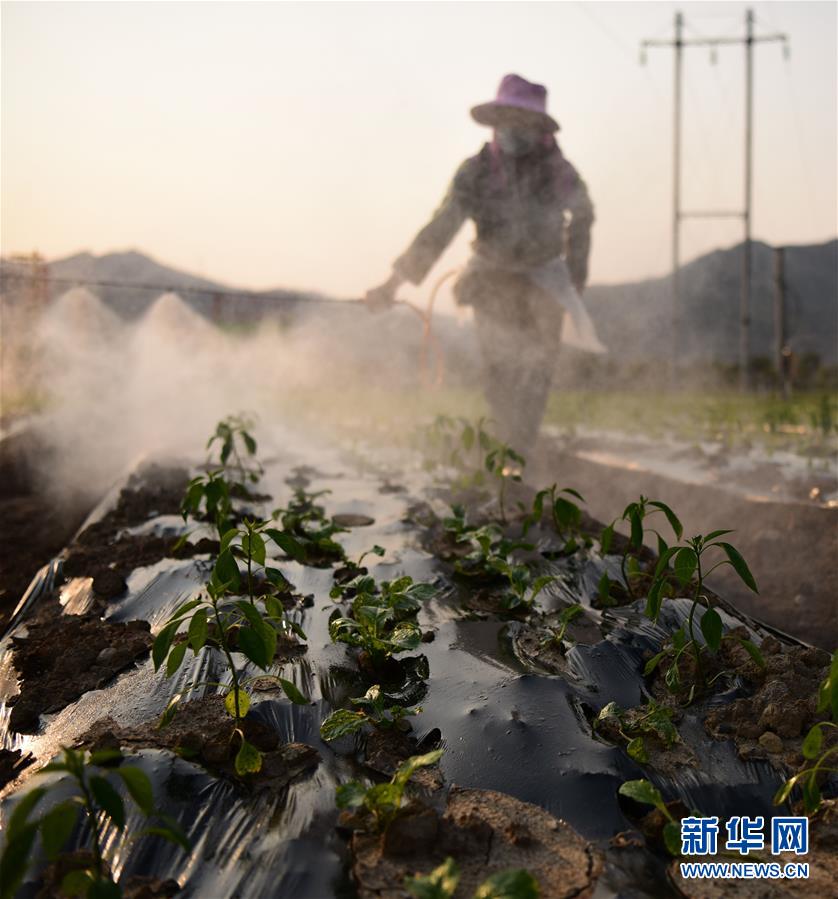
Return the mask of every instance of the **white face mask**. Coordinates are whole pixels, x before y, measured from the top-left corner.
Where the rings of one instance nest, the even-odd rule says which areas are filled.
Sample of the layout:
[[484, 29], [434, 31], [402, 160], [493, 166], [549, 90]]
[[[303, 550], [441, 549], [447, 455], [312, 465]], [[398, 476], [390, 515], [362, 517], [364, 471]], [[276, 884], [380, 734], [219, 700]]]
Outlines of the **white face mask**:
[[503, 153], [516, 157], [527, 155], [537, 147], [542, 138], [542, 134], [538, 131], [530, 129], [514, 128], [497, 128], [496, 133], [497, 142]]

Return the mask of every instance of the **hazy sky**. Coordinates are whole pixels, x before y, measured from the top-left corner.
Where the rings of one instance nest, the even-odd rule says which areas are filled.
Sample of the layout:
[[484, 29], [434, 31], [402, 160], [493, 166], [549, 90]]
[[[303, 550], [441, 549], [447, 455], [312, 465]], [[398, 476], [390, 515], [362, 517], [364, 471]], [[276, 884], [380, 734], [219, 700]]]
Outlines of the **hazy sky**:
[[[38, 250], [51, 258], [85, 250], [140, 249], [173, 266], [237, 285], [303, 287], [348, 297], [379, 281], [438, 203], [458, 162], [477, 151], [491, 133], [469, 119], [470, 106], [493, 97], [500, 77], [510, 70], [547, 85], [562, 147], [587, 181], [597, 210], [591, 280], [609, 283], [665, 273], [670, 261], [673, 51], [653, 49], [641, 68], [637, 48], [642, 37], [670, 37], [675, 9], [685, 12], [688, 36], [743, 34], [745, 3], [484, 3], [2, 3], [2, 253]], [[819, 242], [836, 236], [836, 3], [754, 3], [759, 33], [788, 32], [792, 56], [785, 62], [779, 43], [755, 47], [754, 235], [771, 243]], [[722, 47], [713, 66], [706, 48], [685, 51], [683, 202], [693, 208], [740, 208], [743, 195], [744, 50]], [[740, 240], [741, 222], [704, 222], [685, 226], [684, 258]], [[472, 234], [468, 224], [430, 277], [464, 261]]]

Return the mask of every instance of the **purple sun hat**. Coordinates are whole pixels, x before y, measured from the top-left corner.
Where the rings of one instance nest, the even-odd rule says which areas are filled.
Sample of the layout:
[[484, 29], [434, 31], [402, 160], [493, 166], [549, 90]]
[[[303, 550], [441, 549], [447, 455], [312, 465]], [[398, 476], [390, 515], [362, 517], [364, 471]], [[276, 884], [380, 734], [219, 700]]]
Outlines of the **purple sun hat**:
[[539, 127], [549, 131], [558, 131], [560, 126], [546, 111], [547, 89], [542, 85], [530, 82], [515, 74], [507, 74], [502, 79], [495, 100], [472, 107], [471, 116], [480, 124], [495, 127], [516, 126]]

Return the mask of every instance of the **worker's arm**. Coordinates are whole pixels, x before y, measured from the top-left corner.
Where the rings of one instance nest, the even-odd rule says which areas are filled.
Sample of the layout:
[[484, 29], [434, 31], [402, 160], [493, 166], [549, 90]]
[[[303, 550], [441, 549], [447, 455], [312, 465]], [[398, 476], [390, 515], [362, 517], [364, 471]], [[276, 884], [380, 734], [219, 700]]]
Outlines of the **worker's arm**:
[[584, 290], [588, 275], [588, 264], [591, 242], [591, 229], [595, 219], [593, 206], [586, 185], [572, 165], [566, 175], [566, 209], [570, 212], [571, 218], [567, 231], [566, 260], [573, 284], [580, 293]]
[[392, 303], [398, 288], [405, 281], [415, 284], [420, 284], [454, 237], [468, 216], [464, 194], [464, 173], [468, 163], [464, 163], [455, 176], [441, 204], [404, 253], [394, 262], [391, 277], [381, 285], [367, 292], [366, 301], [371, 308], [383, 308]]

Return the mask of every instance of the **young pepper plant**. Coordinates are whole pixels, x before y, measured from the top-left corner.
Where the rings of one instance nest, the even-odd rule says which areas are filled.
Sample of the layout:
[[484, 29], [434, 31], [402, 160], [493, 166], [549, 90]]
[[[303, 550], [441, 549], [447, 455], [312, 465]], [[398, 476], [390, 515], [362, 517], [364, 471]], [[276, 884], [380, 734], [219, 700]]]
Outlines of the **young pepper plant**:
[[414, 650], [420, 645], [422, 634], [418, 624], [412, 620], [406, 620], [396, 623], [396, 613], [392, 608], [365, 603], [354, 603], [351, 616], [341, 616], [336, 608], [329, 622], [329, 631], [332, 641], [336, 643], [344, 643], [360, 649], [367, 654], [371, 668], [379, 671], [390, 657], [405, 652]]
[[553, 642], [560, 647], [566, 636], [567, 630], [571, 622], [576, 618], [584, 614], [584, 606], [574, 603], [561, 610], [558, 617], [558, 626], [554, 627], [549, 627], [549, 636], [545, 638], [541, 641], [542, 645], [547, 645]]
[[281, 523], [283, 533], [294, 539], [300, 548], [299, 553], [295, 558], [305, 564], [315, 564], [321, 560], [334, 561], [344, 561], [345, 555], [343, 547], [333, 539], [335, 534], [345, 532], [346, 529], [336, 524], [333, 519], [327, 516], [323, 507], [314, 501], [321, 496], [328, 494], [328, 490], [310, 493], [301, 488], [297, 488], [288, 506], [273, 511], [273, 517]]
[[[220, 537], [229, 529], [232, 516], [232, 505], [230, 495], [230, 483], [225, 479], [223, 469], [216, 469], [199, 476], [190, 481], [180, 507], [181, 514], [185, 523], [190, 515], [197, 518], [202, 516], [213, 523]], [[185, 534], [177, 543], [182, 544], [189, 535]]]
[[619, 788], [618, 793], [638, 803], [653, 806], [663, 815], [666, 820], [663, 829], [663, 838], [664, 844], [671, 855], [677, 857], [681, 855], [681, 831], [680, 824], [674, 817], [664, 801], [660, 791], [646, 779], [639, 779], [625, 782]]
[[220, 446], [219, 455], [220, 465], [239, 477], [238, 483], [244, 486], [245, 482], [256, 483], [264, 472], [263, 466], [256, 460], [257, 443], [250, 431], [254, 425], [253, 420], [245, 415], [230, 415], [218, 423], [214, 433], [207, 442], [206, 449], [210, 451], [217, 442]]
[[291, 586], [280, 570], [267, 564], [267, 553], [266, 538], [274, 542], [282, 551], [295, 560], [300, 560], [304, 555], [304, 550], [296, 539], [288, 533], [270, 527], [271, 522], [245, 519], [240, 527], [228, 529], [221, 538], [219, 559], [222, 563], [222, 572], [225, 578], [229, 578], [232, 589], [237, 590], [241, 589], [240, 577], [235, 558], [243, 560], [246, 566], [246, 590], [251, 602], [255, 600], [255, 586], [254, 575], [261, 570], [269, 583], [280, 592], [286, 592]]
[[158, 835], [190, 851], [189, 843], [177, 821], [155, 811], [152, 786], [146, 774], [138, 767], [120, 765], [124, 758], [119, 750], [108, 749], [91, 753], [62, 746], [63, 758], [38, 770], [37, 775], [58, 772], [68, 775], [74, 783], [75, 793], [36, 819], [31, 816], [52, 787], [37, 787], [27, 793], [14, 809], [7, 824], [5, 845], [0, 862], [0, 898], [9, 899], [15, 895], [25, 875], [36, 838], [40, 832], [42, 846], [49, 860], [56, 860], [72, 834], [81, 816], [90, 832], [92, 859], [73, 866], [63, 879], [61, 889], [63, 894], [99, 899], [118, 899], [123, 893], [112, 877], [105, 855], [104, 829], [106, 818], [121, 834], [126, 824], [125, 802], [111, 781], [115, 777], [120, 779], [137, 808], [147, 818], [158, 818], [157, 822], [145, 828], [139, 835]]
[[408, 726], [404, 719], [418, 714], [423, 710], [419, 707], [409, 709], [399, 705], [387, 705], [387, 698], [378, 684], [368, 689], [364, 697], [351, 699], [352, 703], [360, 708], [357, 712], [347, 709], [338, 709], [330, 714], [322, 723], [320, 729], [321, 738], [325, 741], [331, 741], [348, 735], [357, 733], [370, 726], [377, 730], [403, 729]]
[[608, 703], [600, 712], [595, 722], [595, 728], [604, 732], [607, 737], [612, 732], [626, 741], [626, 750], [630, 757], [643, 764], [648, 763], [649, 759], [644, 737], [652, 736], [658, 739], [666, 749], [680, 742], [680, 735], [672, 720], [673, 710], [650, 699], [647, 708], [623, 710], [614, 702]]
[[[538, 883], [532, 875], [524, 869], [510, 869], [498, 872], [482, 882], [473, 895], [473, 899], [537, 899], [541, 895]], [[453, 899], [460, 879], [459, 868], [452, 857], [447, 857], [443, 863], [427, 875], [405, 878], [404, 887], [415, 899]]]
[[502, 600], [502, 605], [506, 610], [524, 609], [531, 610], [537, 597], [547, 586], [556, 581], [556, 577], [552, 575], [542, 575], [534, 578], [530, 568], [525, 565], [511, 563], [502, 559], [497, 566], [497, 570], [507, 578], [508, 590]]
[[[226, 690], [223, 706], [234, 721], [233, 736], [241, 742], [235, 758], [235, 770], [240, 776], [261, 770], [262, 754], [246, 740], [241, 724], [249, 709], [250, 697], [246, 689], [248, 684], [258, 678], [245, 678], [232, 653], [239, 651], [264, 672], [268, 672], [276, 652], [278, 632], [291, 630], [298, 635], [304, 635], [300, 629], [287, 621], [281, 601], [268, 594], [253, 600], [246, 600], [230, 594], [228, 590], [238, 588], [238, 567], [228, 548], [218, 558], [207, 587], [207, 596], [189, 600], [178, 608], [156, 637], [152, 649], [152, 659], [156, 671], [166, 663], [166, 677], [172, 677], [181, 667], [188, 649], [196, 656], [209, 647], [218, 647], [224, 656], [231, 684], [206, 681], [188, 683], [183, 690], [174, 696], [163, 715], [161, 727], [172, 719], [183, 696], [201, 686], [210, 686]], [[305, 705], [308, 701], [291, 681], [268, 673], [269, 678], [275, 680], [292, 702]], [[175, 643], [176, 634], [187, 621], [186, 639]]]
[[[602, 554], [607, 556], [612, 545], [617, 521], [628, 521], [630, 528], [630, 536], [621, 560], [621, 569], [623, 580], [629, 595], [633, 596], [632, 578], [641, 574], [637, 557], [643, 547], [647, 518], [660, 512], [665, 516], [673, 531], [677, 540], [681, 539], [683, 532], [683, 525], [669, 506], [659, 500], [651, 500], [641, 495], [638, 501], [629, 504], [625, 509], [620, 519], [616, 519], [604, 528], [600, 541]], [[658, 530], [654, 528], [647, 529], [657, 537], [659, 555], [663, 555], [668, 548], [668, 544]], [[608, 592], [608, 580], [605, 574], [605, 583], [600, 582], [600, 592]]]
[[542, 521], [546, 501], [548, 506], [553, 527], [559, 539], [563, 541], [566, 550], [571, 551], [576, 548], [582, 513], [578, 505], [561, 494], [566, 494], [575, 498], [584, 503], [584, 499], [579, 492], [572, 488], [567, 487], [559, 489], [555, 483], [548, 488], [538, 491], [533, 501], [531, 509], [523, 523], [523, 535], [525, 536], [532, 527]]
[[380, 833], [386, 830], [401, 808], [406, 787], [410, 779], [419, 768], [436, 764], [444, 753], [441, 748], [422, 755], [410, 757], [398, 768], [389, 782], [366, 787], [357, 781], [351, 781], [336, 788], [336, 803], [339, 809], [358, 809], [370, 823], [373, 832]]
[[[683, 588], [692, 589], [692, 602], [685, 631], [682, 626], [672, 637], [672, 646], [659, 653], [647, 663], [646, 674], [650, 674], [665, 657], [671, 656], [666, 678], [667, 685], [676, 690], [679, 684], [678, 661], [684, 652], [691, 649], [695, 658], [697, 675], [699, 684], [704, 682], [701, 653], [703, 649], [696, 639], [694, 627], [696, 612], [702, 601], [708, 605], [700, 620], [700, 628], [709, 649], [715, 653], [720, 647], [723, 634], [722, 620], [707, 594], [703, 593], [705, 578], [722, 565], [730, 565], [749, 589], [758, 594], [757, 585], [743, 557], [734, 546], [717, 538], [732, 532], [729, 530], [716, 530], [707, 535], [697, 535], [682, 545], [668, 547], [660, 557], [655, 570], [646, 605], [646, 614], [652, 621], [657, 622], [663, 600], [663, 591], [672, 574]], [[714, 548], [720, 550], [725, 557], [705, 570], [705, 553]], [[670, 561], [674, 567], [669, 570]]]
[[827, 676], [819, 687], [817, 711], [831, 716], [832, 721], [820, 721], [811, 727], [803, 742], [802, 753], [807, 762], [802, 770], [787, 780], [777, 792], [773, 800], [776, 805], [784, 804], [795, 787], [801, 787], [804, 809], [810, 814], [818, 810], [822, 801], [820, 785], [822, 777], [831, 774], [838, 773], [838, 743], [825, 747], [825, 735], [832, 730], [838, 730], [838, 650], [833, 652], [830, 666]]
[[497, 480], [498, 486], [498, 503], [501, 520], [506, 523], [505, 499], [508, 481], [521, 482], [522, 478], [521, 471], [526, 464], [525, 458], [508, 445], [495, 440], [493, 447], [485, 456], [484, 465], [487, 472]]

